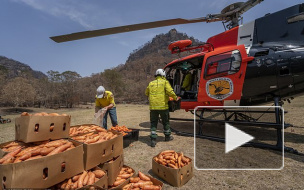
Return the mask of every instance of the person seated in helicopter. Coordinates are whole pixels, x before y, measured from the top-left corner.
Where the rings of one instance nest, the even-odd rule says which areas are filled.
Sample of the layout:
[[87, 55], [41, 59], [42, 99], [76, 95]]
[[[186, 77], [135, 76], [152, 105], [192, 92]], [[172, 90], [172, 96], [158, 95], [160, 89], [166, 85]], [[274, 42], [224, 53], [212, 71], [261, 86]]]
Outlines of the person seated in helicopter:
[[187, 93], [188, 95], [187, 91], [190, 91], [192, 86], [192, 79], [193, 81], [192, 77], [193, 79], [191, 72], [189, 70], [185, 69], [182, 70], [183, 76], [182, 87], [182, 91], [184, 91], [184, 93], [183, 97], [186, 98], [187, 98]]

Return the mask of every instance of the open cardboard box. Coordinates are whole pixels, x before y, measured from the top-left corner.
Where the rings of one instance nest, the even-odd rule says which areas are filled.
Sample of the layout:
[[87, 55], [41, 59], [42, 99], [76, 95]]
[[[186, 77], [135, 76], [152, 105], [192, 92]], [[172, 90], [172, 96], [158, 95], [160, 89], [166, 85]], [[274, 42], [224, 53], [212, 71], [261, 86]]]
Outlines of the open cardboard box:
[[110, 184], [111, 186], [114, 182], [111, 184], [110, 183], [108, 188], [108, 189], [115, 190], [122, 190], [124, 186], [128, 184], [130, 180], [130, 178], [135, 176], [136, 174], [135, 175], [135, 170], [132, 168], [126, 165], [123, 165], [123, 167], [128, 167], [132, 169], [133, 173], [133, 175], [127, 179], [125, 180], [127, 181], [125, 181], [118, 186], [114, 187], [111, 187]]
[[[64, 138], [68, 138], [69, 136], [69, 132], [70, 126], [71, 116], [21, 116], [15, 119], [15, 139], [26, 143], [33, 142], [43, 141], [46, 140], [54, 140]], [[55, 127], [50, 127], [53, 126]]]
[[[163, 184], [163, 183], [155, 178], [153, 178], [153, 177], [146, 174], [145, 173], [146, 176], [150, 178], [150, 179], [153, 183], [153, 185], [160, 186], [162, 190]], [[138, 173], [136, 176], [132, 176], [135, 177], [139, 177]], [[127, 185], [129, 184], [129, 183], [125, 185], [121, 188], [123, 188]]]
[[[72, 140], [70, 140], [76, 147], [72, 149], [53, 155], [49, 156], [45, 156], [41, 158], [15, 163], [0, 165], [0, 189], [11, 188], [47, 188], [54, 185], [83, 171], [84, 170], [83, 163], [83, 144]], [[64, 168], [62, 168], [62, 164], [66, 164]]]
[[[173, 186], [178, 187], [180, 187], [187, 183], [193, 176], [193, 163], [191, 158], [184, 156], [189, 159], [190, 159], [190, 163], [182, 168], [176, 169], [162, 165], [158, 163], [154, 160], [154, 156], [152, 159], [152, 169], [153, 173]], [[156, 157], [159, 155], [155, 156]]]
[[84, 166], [85, 170], [88, 170], [100, 164], [108, 161], [114, 157], [116, 157], [123, 154], [123, 136], [121, 133], [117, 132], [112, 132], [118, 136], [114, 138], [100, 143], [84, 144]]
[[108, 176], [108, 184], [113, 184], [115, 182], [116, 178], [118, 175], [120, 171], [123, 166], [124, 162], [123, 161], [123, 155], [119, 155], [118, 157], [113, 158], [113, 160], [100, 164], [99, 167], [103, 170], [107, 172]]
[[[81, 188], [77, 188], [77, 190], [91, 189], [89, 188], [91, 187], [95, 187], [95, 189], [107, 189], [108, 185], [108, 176], [106, 172], [105, 171], [105, 175], [96, 182], [94, 184], [85, 186]], [[47, 189], [53, 190], [58, 189], [57, 185], [59, 184], [57, 184]], [[100, 169], [98, 166], [97, 169]], [[71, 178], [74, 177], [73, 175]], [[58, 183], [61, 184], [61, 183], [62, 182]], [[81, 173], [77, 174], [78, 175]], [[70, 179], [69, 177], [68, 179]]]

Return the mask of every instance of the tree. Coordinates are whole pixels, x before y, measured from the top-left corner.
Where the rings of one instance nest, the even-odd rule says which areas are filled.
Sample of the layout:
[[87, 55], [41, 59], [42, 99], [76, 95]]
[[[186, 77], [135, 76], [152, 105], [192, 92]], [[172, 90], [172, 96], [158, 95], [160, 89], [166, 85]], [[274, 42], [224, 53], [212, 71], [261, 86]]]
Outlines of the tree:
[[[0, 65], [0, 87], [3, 88], [5, 84], [7, 79], [6, 74], [7, 76], [7, 69], [4, 67]], [[4, 103], [3, 94], [3, 90], [1, 90], [0, 93], [0, 101], [2, 105]]]
[[36, 94], [35, 99], [35, 103], [39, 105], [38, 106], [40, 109], [41, 105], [47, 106], [48, 105], [48, 101], [50, 97], [50, 90], [49, 90], [51, 85], [47, 78], [43, 78], [41, 79], [36, 79], [32, 80], [31, 85], [35, 88]]
[[85, 105], [88, 102], [93, 102], [95, 98], [96, 92], [96, 87], [94, 82], [93, 77], [86, 77], [79, 79], [77, 83], [78, 92], [80, 97], [80, 99]]
[[73, 104], [78, 101], [79, 103], [79, 93], [80, 89], [78, 89], [76, 85], [78, 80], [82, 77], [76, 72], [72, 71], [66, 71], [62, 73], [61, 72], [60, 78], [62, 86], [62, 95], [64, 99], [67, 108], [72, 108]]
[[28, 80], [24, 78], [19, 77], [15, 78], [6, 84], [3, 89], [3, 99], [7, 102], [12, 103], [15, 107], [20, 106], [24, 106], [33, 105], [34, 100], [35, 98], [36, 92], [32, 85], [31, 85], [29, 80]]
[[122, 93], [124, 88], [124, 83], [122, 79], [122, 77], [120, 73], [113, 69], [106, 69], [101, 75], [104, 80], [104, 86], [109, 89], [114, 93], [114, 97], [115, 95], [119, 97]]
[[61, 74], [57, 71], [55, 71], [51, 70], [47, 72], [48, 81], [45, 85], [47, 86], [46, 91], [46, 101], [47, 99], [46, 106], [49, 107], [54, 107], [55, 104], [59, 104], [60, 106], [60, 100], [61, 86], [60, 82], [61, 82], [60, 76], [61, 78]]

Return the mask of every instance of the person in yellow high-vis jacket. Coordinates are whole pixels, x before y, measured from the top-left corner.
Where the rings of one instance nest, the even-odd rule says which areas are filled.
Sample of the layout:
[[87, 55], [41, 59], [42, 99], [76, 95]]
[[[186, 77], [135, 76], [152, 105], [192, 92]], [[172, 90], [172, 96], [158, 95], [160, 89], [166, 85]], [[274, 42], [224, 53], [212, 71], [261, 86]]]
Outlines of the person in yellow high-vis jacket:
[[182, 84], [182, 89], [186, 91], [190, 91], [192, 86], [192, 74], [190, 72], [186, 72], [185, 77]]
[[145, 94], [149, 97], [150, 111], [151, 134], [150, 136], [151, 138], [151, 146], [155, 148], [157, 135], [156, 131], [159, 115], [161, 116], [162, 123], [164, 128], [165, 140], [166, 141], [174, 140], [172, 139], [169, 121], [169, 108], [168, 103], [169, 97], [172, 97], [176, 101], [180, 98], [178, 97], [177, 97], [168, 81], [165, 78], [165, 71], [162, 69], [158, 69], [155, 75], [156, 79], [150, 82], [147, 88], [146, 89]]
[[116, 109], [113, 93], [109, 91], [106, 91], [104, 87], [103, 86], [99, 86], [97, 89], [97, 94], [95, 100], [95, 114], [101, 109], [105, 109], [106, 111], [106, 112], [103, 119], [103, 126], [106, 130], [107, 128], [107, 116], [109, 115], [111, 120], [112, 126], [114, 126], [118, 125]]

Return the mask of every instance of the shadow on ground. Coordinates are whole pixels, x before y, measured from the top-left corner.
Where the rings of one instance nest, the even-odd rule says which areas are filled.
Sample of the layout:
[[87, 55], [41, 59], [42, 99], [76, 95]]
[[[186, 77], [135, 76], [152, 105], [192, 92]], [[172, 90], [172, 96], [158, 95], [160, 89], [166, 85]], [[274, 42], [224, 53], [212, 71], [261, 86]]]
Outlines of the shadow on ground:
[[[254, 142], [260, 142], [273, 145], [276, 145], [277, 131], [276, 129], [262, 127], [250, 126], [245, 126], [237, 125], [236, 127], [245, 132], [257, 138]], [[225, 136], [225, 126], [220, 124], [210, 123], [205, 123], [202, 131], [204, 135], [214, 136], [224, 138]], [[175, 130], [181, 132], [185, 132], [190, 134], [194, 134], [194, 129], [193, 122], [174, 121], [170, 121], [170, 126]], [[304, 144], [304, 135], [288, 132], [287, 133], [285, 129], [285, 142], [300, 144]], [[304, 162], [304, 158], [303, 153], [295, 154], [289, 153], [285, 151], [285, 158], [289, 158], [299, 162]], [[142, 131], [150, 132], [150, 122], [143, 122], [138, 125], [143, 128]], [[150, 146], [150, 136], [146, 136], [139, 140]], [[158, 134], [162, 133], [163, 129], [163, 125], [160, 123], [158, 123], [158, 128], [157, 132]], [[269, 149], [269, 151], [279, 155], [282, 152]], [[198, 133], [198, 124], [196, 130]], [[163, 140], [162, 137], [158, 140]], [[291, 147], [292, 148], [296, 149], [297, 148]]]

